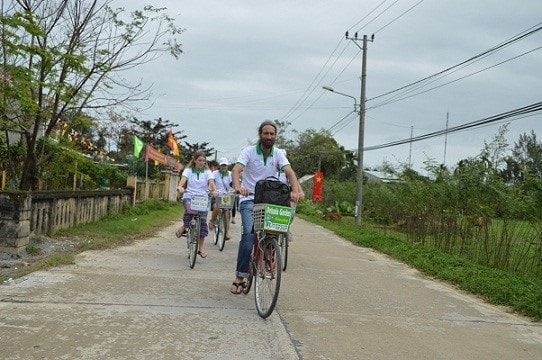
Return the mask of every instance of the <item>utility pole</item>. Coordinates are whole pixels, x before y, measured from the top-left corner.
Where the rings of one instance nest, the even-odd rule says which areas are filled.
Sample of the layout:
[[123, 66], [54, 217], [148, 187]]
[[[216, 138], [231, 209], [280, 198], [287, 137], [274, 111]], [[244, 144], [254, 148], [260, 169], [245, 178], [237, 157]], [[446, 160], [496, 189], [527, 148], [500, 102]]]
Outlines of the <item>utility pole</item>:
[[413, 130], [413, 126], [411, 126], [410, 140], [409, 157], [409, 167], [411, 170], [412, 166], [412, 148]]
[[[363, 158], [365, 117], [366, 105], [366, 67], [367, 45], [368, 40], [367, 35], [364, 35], [362, 39], [358, 39], [358, 35], [356, 32], [353, 38], [348, 36], [350, 35], [346, 31], [345, 38], [353, 41], [362, 51], [361, 89], [360, 100], [359, 123], [358, 146], [358, 156], [357, 163], [358, 161], [356, 180], [357, 182], [355, 208], [355, 221], [357, 225], [361, 225], [362, 210], [363, 202]], [[370, 42], [374, 41], [374, 34], [372, 34]], [[362, 40], [362, 47], [356, 42]]]
[[443, 164], [445, 167], [446, 163], [447, 145], [448, 130], [449, 120], [449, 112], [447, 112], [446, 117], [446, 125], [445, 138], [444, 151], [444, 155]]

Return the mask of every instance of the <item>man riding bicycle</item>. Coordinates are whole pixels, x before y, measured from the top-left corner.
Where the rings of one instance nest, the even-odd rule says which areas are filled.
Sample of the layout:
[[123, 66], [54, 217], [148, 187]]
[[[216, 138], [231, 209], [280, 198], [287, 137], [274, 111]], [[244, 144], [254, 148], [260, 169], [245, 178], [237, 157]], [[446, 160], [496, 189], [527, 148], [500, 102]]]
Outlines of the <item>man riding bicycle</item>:
[[240, 201], [239, 210], [242, 222], [242, 234], [238, 252], [236, 272], [236, 277], [229, 290], [234, 294], [239, 294], [243, 291], [244, 280], [249, 274], [249, 265], [254, 236], [253, 229], [253, 217], [254, 195], [256, 182], [271, 176], [276, 176], [278, 168], [284, 172], [292, 188], [291, 199], [295, 201], [304, 198], [304, 194], [294, 171], [285, 155], [274, 146], [277, 134], [277, 125], [271, 121], [263, 121], [258, 128], [259, 140], [257, 144], [244, 148], [238, 158], [232, 170], [233, 186], [236, 192], [240, 194]]

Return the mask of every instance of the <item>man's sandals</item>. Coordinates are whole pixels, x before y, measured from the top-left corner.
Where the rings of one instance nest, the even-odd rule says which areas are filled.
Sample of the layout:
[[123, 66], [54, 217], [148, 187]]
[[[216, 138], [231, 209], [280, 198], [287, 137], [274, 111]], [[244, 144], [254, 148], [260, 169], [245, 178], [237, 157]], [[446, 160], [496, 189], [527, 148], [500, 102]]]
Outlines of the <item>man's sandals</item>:
[[244, 281], [240, 282], [236, 282], [234, 281], [231, 286], [230, 291], [233, 294], [241, 294], [246, 286]]

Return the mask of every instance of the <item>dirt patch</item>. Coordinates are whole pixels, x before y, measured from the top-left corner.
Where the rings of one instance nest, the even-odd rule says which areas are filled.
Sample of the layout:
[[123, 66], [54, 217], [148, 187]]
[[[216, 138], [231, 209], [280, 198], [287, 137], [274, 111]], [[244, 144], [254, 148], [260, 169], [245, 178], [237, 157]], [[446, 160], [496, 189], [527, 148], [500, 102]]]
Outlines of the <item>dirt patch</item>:
[[10, 277], [17, 273], [20, 269], [28, 266], [38, 261], [48, 257], [55, 253], [64, 252], [75, 253], [79, 252], [80, 245], [87, 240], [80, 238], [52, 238], [45, 236], [38, 236], [32, 238], [25, 251], [17, 255], [13, 255], [0, 252], [0, 277]]

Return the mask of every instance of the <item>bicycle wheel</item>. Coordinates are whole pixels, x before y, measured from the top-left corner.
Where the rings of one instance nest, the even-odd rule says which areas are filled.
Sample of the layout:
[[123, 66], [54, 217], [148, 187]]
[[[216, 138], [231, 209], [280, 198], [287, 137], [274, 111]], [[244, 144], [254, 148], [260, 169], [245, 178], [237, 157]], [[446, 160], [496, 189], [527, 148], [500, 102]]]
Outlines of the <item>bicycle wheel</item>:
[[211, 230], [211, 228], [209, 228], [209, 232], [213, 231], [213, 237], [214, 245], [217, 245], [218, 243], [219, 235], [219, 231], [218, 226], [220, 217], [221, 215], [219, 210], [219, 214], [218, 214], [214, 224], [214, 226]]
[[[193, 218], [190, 223], [187, 235], [188, 255], [189, 264], [190, 268], [194, 268], [197, 256], [198, 248], [198, 240], [200, 229], [200, 225], [199, 218]], [[195, 219], [195, 224], [192, 223]]]
[[249, 266], [249, 274], [247, 278], [245, 278], [245, 282], [243, 290], [243, 292], [245, 295], [249, 293], [252, 286], [253, 281], [254, 277], [254, 266], [252, 254], [251, 256]]
[[282, 268], [280, 248], [276, 237], [267, 237], [263, 239], [262, 250], [262, 257], [256, 262], [254, 279], [254, 283], [255, 302], [258, 313], [262, 318], [267, 318], [273, 311], [277, 302], [280, 288]]
[[228, 224], [227, 223], [227, 216], [225, 216], [225, 212], [221, 210], [217, 219], [218, 223], [218, 229], [217, 233], [219, 249], [221, 251], [223, 251], [225, 243], [226, 228]]
[[289, 244], [288, 233], [284, 233], [286, 234], [281, 234], [280, 233], [278, 241], [280, 246], [282, 265], [282, 271], [286, 271], [288, 258], [288, 252]]

